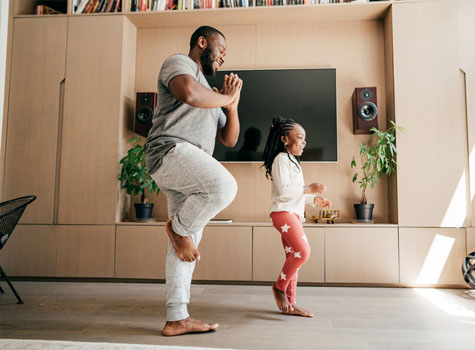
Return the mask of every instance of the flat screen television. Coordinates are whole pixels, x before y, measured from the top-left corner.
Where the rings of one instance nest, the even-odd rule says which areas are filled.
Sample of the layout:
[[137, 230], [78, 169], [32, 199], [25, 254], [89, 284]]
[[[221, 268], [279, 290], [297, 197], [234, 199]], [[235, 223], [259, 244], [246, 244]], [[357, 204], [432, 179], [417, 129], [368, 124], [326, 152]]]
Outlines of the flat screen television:
[[[232, 148], [226, 147], [217, 142], [213, 155], [217, 160], [224, 162], [262, 162], [262, 155], [274, 114], [278, 114], [285, 118], [291, 118], [303, 126], [306, 131], [306, 149], [301, 157], [301, 161], [319, 162], [337, 162], [337, 112], [336, 89], [336, 68], [317, 68], [315, 69], [277, 69], [255, 70], [233, 70], [243, 81], [243, 85], [238, 110], [240, 122], [240, 135], [236, 146]], [[224, 76], [232, 71], [218, 71], [214, 77], [207, 77], [210, 86], [221, 89]]]

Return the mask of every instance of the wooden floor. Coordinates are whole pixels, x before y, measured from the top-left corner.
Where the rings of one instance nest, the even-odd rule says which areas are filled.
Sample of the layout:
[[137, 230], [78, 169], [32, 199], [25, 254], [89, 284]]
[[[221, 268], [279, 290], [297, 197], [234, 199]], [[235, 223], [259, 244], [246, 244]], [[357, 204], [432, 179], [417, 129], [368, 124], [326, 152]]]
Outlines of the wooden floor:
[[220, 323], [219, 331], [213, 333], [166, 338], [160, 333], [165, 321], [165, 288], [164, 284], [60, 282], [49, 282], [15, 281], [15, 286], [25, 301], [25, 305], [19, 305], [5, 283], [0, 284], [7, 293], [0, 295], [0, 338], [67, 340], [122, 343], [172, 345], [219, 348], [272, 350], [337, 349], [432, 349], [475, 349], [475, 290], [383, 288], [317, 287], [298, 287], [298, 304], [317, 314], [314, 320], [282, 315], [276, 310], [270, 286], [214, 285], [192, 285], [192, 299], [189, 309], [192, 317]]

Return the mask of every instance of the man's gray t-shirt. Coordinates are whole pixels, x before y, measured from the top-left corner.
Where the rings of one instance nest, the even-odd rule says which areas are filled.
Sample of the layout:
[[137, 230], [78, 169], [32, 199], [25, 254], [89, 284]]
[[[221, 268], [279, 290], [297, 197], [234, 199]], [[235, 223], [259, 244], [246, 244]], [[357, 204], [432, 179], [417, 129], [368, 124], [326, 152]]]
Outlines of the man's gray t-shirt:
[[157, 107], [153, 119], [153, 125], [149, 133], [145, 147], [147, 151], [146, 161], [148, 173], [152, 174], [157, 171], [161, 163], [161, 158], [176, 144], [182, 142], [189, 142], [212, 156], [214, 149], [217, 129], [226, 126], [226, 117], [221, 108], [208, 109], [195, 107], [179, 101], [175, 98], [168, 87], [171, 80], [176, 76], [186, 74], [193, 76], [198, 82], [211, 89], [205, 77], [197, 65], [190, 57], [180, 54], [176, 54], [167, 58], [161, 68], [158, 79], [158, 98]]

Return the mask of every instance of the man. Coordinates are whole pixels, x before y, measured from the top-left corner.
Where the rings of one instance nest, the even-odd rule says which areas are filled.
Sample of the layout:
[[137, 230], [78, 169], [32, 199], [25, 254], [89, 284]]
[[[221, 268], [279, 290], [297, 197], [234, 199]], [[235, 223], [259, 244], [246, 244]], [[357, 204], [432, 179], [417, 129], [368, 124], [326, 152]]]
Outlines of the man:
[[224, 78], [222, 90], [211, 89], [203, 74], [213, 76], [223, 63], [226, 52], [225, 36], [215, 28], [202, 26], [193, 33], [190, 42], [190, 50], [188, 56], [179, 54], [173, 55], [166, 59], [159, 74], [158, 85], [158, 105], [146, 143], [147, 155], [147, 168], [152, 177], [167, 197], [169, 219], [166, 224], [165, 228], [170, 240], [166, 262], [167, 305], [167, 321], [162, 333], [168, 336], [196, 332], [214, 331], [219, 326], [190, 318], [186, 308], [189, 301], [192, 275], [196, 261], [200, 259], [198, 248], [204, 226], [218, 213], [231, 203], [237, 191], [237, 184], [231, 174], [212, 156], [216, 137], [224, 146], [233, 147], [237, 141], [239, 134], [239, 122], [237, 110], [243, 81], [236, 75], [232, 73]]

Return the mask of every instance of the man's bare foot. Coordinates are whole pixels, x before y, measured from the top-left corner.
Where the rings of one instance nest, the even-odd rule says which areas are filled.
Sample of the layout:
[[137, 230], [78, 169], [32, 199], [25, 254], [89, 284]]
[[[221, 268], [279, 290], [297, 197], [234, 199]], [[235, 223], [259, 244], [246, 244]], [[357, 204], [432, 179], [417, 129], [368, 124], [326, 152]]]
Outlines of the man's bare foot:
[[293, 311], [293, 307], [292, 306], [287, 299], [286, 293], [277, 289], [275, 285], [275, 283], [272, 284], [272, 289], [276, 303], [279, 309], [285, 313], [288, 312]]
[[188, 317], [186, 319], [178, 321], [167, 321], [165, 326], [163, 329], [163, 334], [166, 336], [173, 336], [185, 334], [190, 333], [200, 333], [212, 331], [216, 331], [219, 325], [217, 324], [213, 324], [205, 323], [201, 321], [193, 319]]
[[183, 236], [179, 235], [174, 232], [172, 227], [171, 220], [167, 220], [165, 227], [166, 231], [174, 249], [179, 259], [183, 261], [192, 262], [196, 260], [200, 261], [200, 253], [196, 248], [190, 236]]
[[293, 311], [284, 312], [284, 314], [299, 316], [305, 317], [309, 317], [311, 318], [315, 316], [310, 312], [300, 308], [294, 305], [293, 307]]

